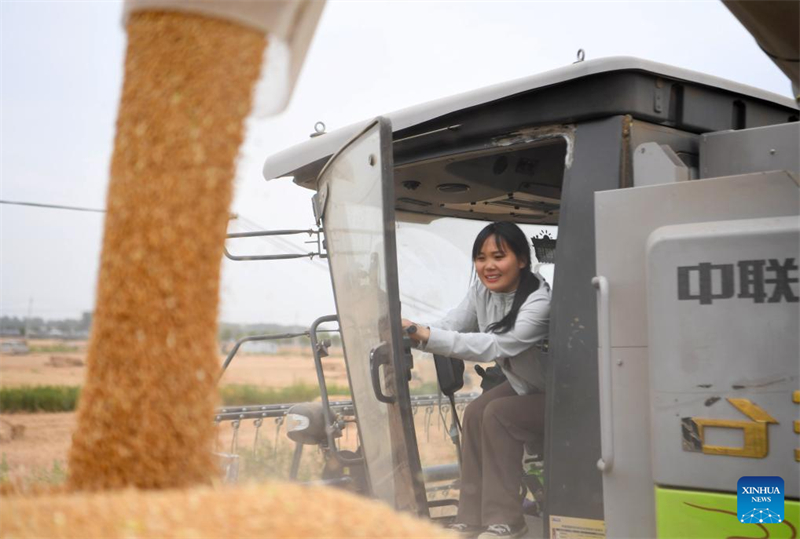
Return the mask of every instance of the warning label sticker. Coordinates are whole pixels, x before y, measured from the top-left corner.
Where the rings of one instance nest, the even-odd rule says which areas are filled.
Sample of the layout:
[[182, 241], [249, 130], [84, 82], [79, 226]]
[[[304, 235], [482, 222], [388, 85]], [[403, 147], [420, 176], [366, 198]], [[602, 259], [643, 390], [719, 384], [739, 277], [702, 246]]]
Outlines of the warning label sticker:
[[601, 539], [605, 538], [605, 523], [601, 520], [597, 520], [556, 516], [550, 515], [550, 539]]

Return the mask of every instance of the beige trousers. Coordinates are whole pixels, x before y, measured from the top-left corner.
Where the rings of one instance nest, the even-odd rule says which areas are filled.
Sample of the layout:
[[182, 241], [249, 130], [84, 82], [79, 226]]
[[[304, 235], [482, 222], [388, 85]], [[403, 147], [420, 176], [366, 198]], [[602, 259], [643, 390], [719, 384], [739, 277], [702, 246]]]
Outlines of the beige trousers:
[[467, 406], [463, 420], [462, 462], [460, 499], [456, 522], [479, 526], [486, 526], [494, 524], [515, 524], [523, 520], [521, 483], [524, 443], [532, 441], [544, 431], [545, 394], [517, 395], [507, 381], [486, 392]]

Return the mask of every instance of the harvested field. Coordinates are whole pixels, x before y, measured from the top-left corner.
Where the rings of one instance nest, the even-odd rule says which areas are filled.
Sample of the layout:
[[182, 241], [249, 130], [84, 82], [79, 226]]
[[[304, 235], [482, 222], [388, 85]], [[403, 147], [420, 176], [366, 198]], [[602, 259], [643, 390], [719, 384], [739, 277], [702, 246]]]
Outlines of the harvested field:
[[[0, 480], [52, 483], [63, 478], [72, 431], [75, 425], [75, 413], [16, 413], [0, 415], [0, 419], [9, 424], [24, 427], [23, 435], [13, 439], [0, 435]], [[55, 385], [82, 386], [86, 367], [80, 365], [85, 359], [85, 342], [31, 341], [32, 350], [55, 350], [24, 355], [0, 355], [0, 387]], [[310, 347], [281, 347], [275, 355], [238, 354], [221, 381], [221, 385], [233, 384], [252, 385], [268, 388], [283, 388], [298, 383], [316, 386], [317, 379]], [[261, 479], [267, 475], [287, 478], [294, 444], [285, 434], [285, 428], [269, 418], [260, 427], [258, 444], [254, 444], [256, 428], [253, 420], [242, 421], [238, 436], [238, 451], [248, 456], [242, 460], [243, 468], [249, 465], [250, 471], [243, 470], [243, 478]], [[414, 417], [423, 466], [456, 461], [455, 451], [437, 413], [420, 408]], [[323, 359], [327, 385], [348, 387], [347, 372], [341, 349], [331, 348], [331, 356]], [[417, 358], [411, 388], [435, 381], [435, 372], [432, 362]], [[312, 477], [321, 470], [321, 457], [315, 447], [306, 447], [300, 476]], [[233, 432], [231, 424], [226, 422], [218, 426], [218, 451], [230, 452]], [[352, 449], [356, 447], [357, 433], [354, 425], [349, 424], [341, 441], [342, 447]], [[468, 376], [468, 388], [475, 389], [476, 376]], [[331, 395], [333, 401], [350, 397]], [[263, 466], [262, 470], [254, 470], [254, 466]], [[226, 355], [220, 354], [221, 365]]]
[[17, 426], [24, 426], [24, 433], [19, 437], [12, 440], [0, 439], [0, 459], [6, 469], [1, 472], [3, 479], [15, 481], [24, 480], [34, 482], [55, 482], [62, 478], [52, 470], [66, 470], [66, 459], [76, 418], [76, 413], [63, 413], [3, 414], [0, 419]]
[[[317, 385], [317, 380], [313, 358], [310, 350], [294, 349], [289, 349], [278, 355], [237, 355], [223, 377], [220, 381], [221, 385], [230, 384], [246, 384], [269, 387], [285, 387], [299, 382], [313, 385]], [[343, 356], [341, 351], [332, 351], [331, 356], [322, 359], [327, 384], [347, 386], [347, 374]], [[220, 362], [224, 361], [223, 355]]]
[[[60, 353], [55, 354], [45, 353], [34, 353], [27, 355], [0, 355], [0, 386], [5, 387], [31, 386], [42, 385], [67, 385], [78, 386], [83, 384], [85, 369], [85, 365], [61, 365], [66, 357], [74, 361], [85, 361], [85, 353]], [[55, 366], [51, 357], [63, 358], [55, 361], [60, 365]]]
[[[283, 387], [299, 382], [316, 385], [317, 380], [310, 348], [290, 347], [279, 350], [279, 354], [267, 355], [252, 355], [239, 352], [221, 381], [221, 384], [240, 384], [259, 385], [267, 387]], [[33, 353], [25, 355], [0, 355], [0, 386], [7, 387], [45, 385], [83, 385], [85, 373], [85, 351], [75, 352]], [[341, 350], [331, 349], [331, 356], [323, 359], [327, 382], [332, 384], [347, 385], [346, 368]], [[220, 353], [220, 365], [226, 357]], [[80, 343], [76, 345], [85, 348], [85, 344]]]

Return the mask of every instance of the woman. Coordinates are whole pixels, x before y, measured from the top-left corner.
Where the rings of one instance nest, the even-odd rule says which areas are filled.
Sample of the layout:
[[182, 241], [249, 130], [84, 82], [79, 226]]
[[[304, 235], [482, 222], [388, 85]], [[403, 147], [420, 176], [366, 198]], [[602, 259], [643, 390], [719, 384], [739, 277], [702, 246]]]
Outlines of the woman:
[[527, 532], [522, 511], [521, 484], [521, 465], [524, 443], [544, 431], [544, 377], [536, 343], [548, 337], [550, 287], [531, 272], [531, 257], [527, 239], [519, 227], [512, 223], [496, 222], [485, 227], [478, 235], [473, 246], [472, 255], [476, 275], [464, 301], [441, 320], [426, 326], [403, 319], [403, 327], [417, 326], [417, 330], [409, 335], [417, 347], [427, 352], [474, 362], [498, 362], [508, 380], [483, 394], [466, 408], [463, 423], [461, 490], [458, 514], [451, 528], [463, 535], [480, 539], [520, 537]]

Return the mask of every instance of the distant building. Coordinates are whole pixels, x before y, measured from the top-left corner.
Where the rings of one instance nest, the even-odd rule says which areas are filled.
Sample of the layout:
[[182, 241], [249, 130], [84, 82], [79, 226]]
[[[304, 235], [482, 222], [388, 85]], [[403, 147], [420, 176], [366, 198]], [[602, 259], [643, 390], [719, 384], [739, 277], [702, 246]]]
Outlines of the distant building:
[[[251, 341], [243, 344], [240, 348], [238, 354], [274, 354], [278, 352], [279, 347], [277, 343], [273, 341]], [[221, 347], [223, 353], [227, 354], [235, 345], [235, 341], [229, 341], [224, 343]]]
[[15, 327], [11, 327], [1, 326], [0, 329], [0, 336], [14, 336], [18, 337], [22, 335], [23, 330]]

